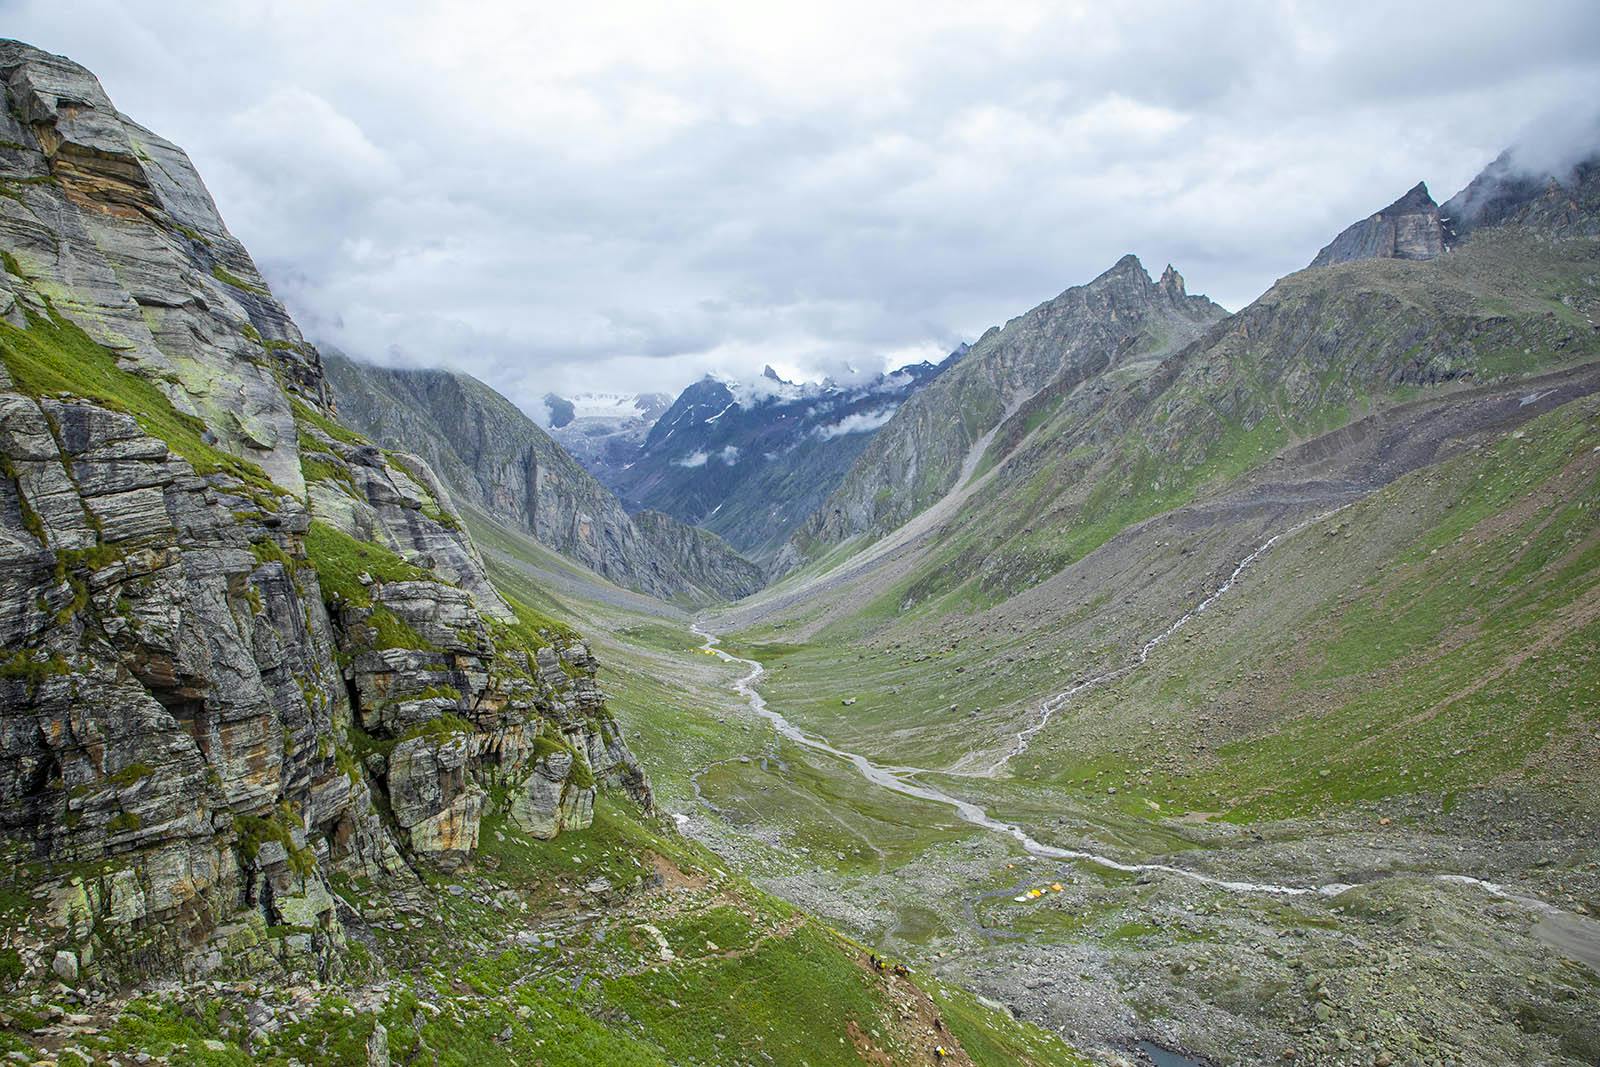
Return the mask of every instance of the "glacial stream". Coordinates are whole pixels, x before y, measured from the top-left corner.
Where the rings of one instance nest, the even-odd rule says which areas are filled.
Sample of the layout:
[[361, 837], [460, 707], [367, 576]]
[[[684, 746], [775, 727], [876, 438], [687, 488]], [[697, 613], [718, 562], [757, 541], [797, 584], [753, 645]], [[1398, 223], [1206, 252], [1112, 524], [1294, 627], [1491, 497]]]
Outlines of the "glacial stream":
[[[799, 745], [849, 763], [868, 781], [897, 793], [951, 807], [964, 822], [1015, 839], [1028, 854], [1045, 859], [1084, 862], [1127, 873], [1163, 873], [1232, 892], [1303, 896], [1333, 896], [1353, 887], [1353, 883], [1335, 882], [1302, 886], [1223, 879], [1201, 872], [1159, 863], [1127, 863], [1094, 852], [1057, 847], [1040, 842], [1017, 825], [992, 817], [985, 809], [917, 779], [930, 771], [922, 767], [882, 765], [863, 755], [839, 748], [801, 729], [771, 707], [756, 689], [766, 670], [758, 661], [735, 656], [718, 647], [720, 640], [696, 623], [690, 629], [706, 641], [702, 647], [726, 662], [745, 664], [750, 672], [733, 684], [753, 712], [771, 723], [778, 734]], [[1124, 677], [1145, 664], [1154, 650], [1233, 588], [1247, 569], [1280, 541], [1342, 509], [1316, 515], [1274, 535], [1238, 562], [1227, 579], [1195, 606], [1159, 634], [1144, 643], [1136, 657], [1126, 665], [1085, 680], [1043, 701], [1038, 720], [1017, 733], [1012, 749], [989, 770], [991, 774], [1026, 749], [1030, 740], [1074, 697], [1090, 689]], [[1581, 958], [1600, 959], [1600, 922], [1582, 917], [1538, 899], [1513, 892], [1499, 884], [1461, 874], [1433, 874], [1434, 881], [1474, 885], [1495, 897], [1522, 905], [1544, 918], [1534, 931], [1555, 948]]]
[[692, 630], [706, 639], [703, 647], [727, 662], [745, 664], [751, 672], [734, 683], [734, 690], [744, 697], [752, 711], [771, 723], [779, 735], [806, 748], [826, 754], [851, 764], [866, 780], [897, 793], [951, 807], [962, 820], [992, 832], [1012, 837], [1030, 854], [1041, 858], [1070, 861], [1085, 861], [1124, 872], [1164, 872], [1232, 891], [1297, 895], [1317, 893], [1332, 895], [1351, 887], [1341, 882], [1319, 887], [1299, 887], [1220, 879], [1198, 872], [1162, 864], [1128, 864], [1096, 853], [1057, 847], [1037, 841], [1019, 826], [991, 817], [983, 808], [916, 779], [926, 768], [881, 765], [860, 754], [843, 750], [797, 727], [778, 712], [771, 709], [756, 687], [766, 670], [759, 662], [730, 654], [718, 647], [719, 639], [695, 625]]

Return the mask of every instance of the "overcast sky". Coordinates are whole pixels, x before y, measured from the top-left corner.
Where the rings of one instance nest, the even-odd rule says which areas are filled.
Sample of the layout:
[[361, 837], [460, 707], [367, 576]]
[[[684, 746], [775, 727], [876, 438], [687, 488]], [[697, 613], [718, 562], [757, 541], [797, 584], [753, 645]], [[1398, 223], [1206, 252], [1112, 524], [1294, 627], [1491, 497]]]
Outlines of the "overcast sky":
[[1172, 261], [1196, 291], [1236, 309], [1309, 260], [1338, 230], [1425, 179], [1442, 202], [1535, 118], [1592, 108], [1600, 97], [1600, 2], [1436, 3], [944, 3], [934, 0], [711, 4], [503, 3], [0, 2], [0, 32], [70, 56], [95, 71], [120, 109], [189, 150], [226, 218], [310, 337], [378, 362], [464, 368], [533, 410], [546, 390], [674, 391], [706, 371], [749, 376], [767, 362], [796, 377], [933, 358], [1135, 252], [1153, 273]]

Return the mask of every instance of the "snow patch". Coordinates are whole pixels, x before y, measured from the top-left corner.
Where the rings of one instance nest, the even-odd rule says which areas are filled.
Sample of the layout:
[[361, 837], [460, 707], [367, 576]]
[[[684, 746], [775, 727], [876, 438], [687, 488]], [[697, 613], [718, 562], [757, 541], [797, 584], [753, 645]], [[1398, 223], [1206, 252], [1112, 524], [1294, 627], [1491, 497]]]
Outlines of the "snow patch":
[[575, 418], [635, 418], [644, 416], [646, 409], [640, 402], [640, 398], [634, 394], [604, 393], [579, 393], [569, 398], [573, 406]]

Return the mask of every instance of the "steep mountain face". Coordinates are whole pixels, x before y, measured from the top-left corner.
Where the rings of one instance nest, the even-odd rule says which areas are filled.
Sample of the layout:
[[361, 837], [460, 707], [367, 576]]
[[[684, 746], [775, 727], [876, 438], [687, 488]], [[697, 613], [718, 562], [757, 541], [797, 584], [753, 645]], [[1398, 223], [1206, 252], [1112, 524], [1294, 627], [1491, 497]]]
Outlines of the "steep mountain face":
[[863, 534], [882, 535], [924, 510], [976, 469], [989, 438], [1007, 418], [1048, 385], [1080, 382], [1112, 369], [1139, 375], [1225, 317], [1226, 311], [1204, 297], [1187, 295], [1182, 277], [1170, 265], [1155, 282], [1131, 254], [1085, 286], [1078, 286], [985, 334], [949, 373], [911, 398], [866, 447], [836, 491], [797, 530], [775, 563], [780, 570], [814, 557], [845, 540]]
[[[891, 507], [899, 495], [926, 501], [945, 497], [946, 510], [873, 551], [891, 551], [913, 536], [932, 554], [903, 563], [894, 586], [877, 591], [904, 609], [962, 591], [982, 604], [1000, 601], [1059, 571], [1129, 524], [1202, 497], [1268, 459], [1287, 442], [1316, 436], [1411, 390], [1535, 373], [1592, 357], [1600, 345], [1594, 296], [1584, 284], [1594, 252], [1591, 241], [1550, 239], [1581, 228], [1587, 185], [1542, 196], [1507, 223], [1480, 231], [1471, 242], [1435, 259], [1359, 258], [1290, 275], [1248, 307], [1156, 361], [1119, 368], [1116, 358], [1072, 365], [1021, 403], [966, 456], [960, 494], [945, 495], [941, 478], [922, 496], [898, 487], [916, 484], [922, 452], [909, 449], [897, 465], [892, 454], [868, 466], [895, 443], [892, 422], [829, 503], [796, 534], [792, 559], [812, 558], [855, 531], [879, 536], [899, 527], [904, 513]], [[908, 405], [904, 417], [941, 394], [945, 382]], [[957, 451], [930, 433], [949, 466]], [[958, 407], [928, 423], [956, 426]], [[979, 368], [983, 344], [968, 358]]]
[[758, 590], [765, 584], [765, 576], [760, 567], [731, 551], [724, 540], [707, 530], [688, 525], [660, 512], [645, 510], [634, 515], [633, 520], [643, 535], [665, 553], [674, 570], [700, 589], [707, 602], [737, 600]]
[[[314, 403], [324, 401], [319, 358], [270, 294], [245, 249], [226, 230], [182, 150], [116, 112], [95, 79], [71, 62], [9, 42], [0, 44], [0, 61], [12, 107], [0, 156], [6, 172], [7, 250], [19, 268], [54, 300], [58, 312], [95, 325], [94, 336], [116, 352], [119, 363], [141, 371], [181, 413], [199, 417], [224, 450], [247, 457], [285, 487], [303, 492], [290, 394]], [[0, 290], [0, 309], [17, 322], [23, 313], [14, 281]]]
[[417, 871], [452, 869], [475, 855], [481, 819], [493, 812], [538, 837], [587, 824], [601, 783], [649, 803], [649, 789], [594, 684], [595, 662], [577, 636], [496, 593], [431, 469], [417, 456], [383, 452], [333, 420], [321, 364], [222, 222], [184, 153], [118, 114], [91, 73], [19, 42], [1, 42], [0, 66], [8, 102], [0, 123], [0, 539], [0, 823], [8, 866], [35, 879], [5, 913], [9, 974], [65, 976], [99, 986], [147, 974], [340, 973], [350, 930], [367, 922], [332, 887], [341, 879], [420, 887]]
[[663, 546], [636, 526], [617, 500], [540, 428], [507, 399], [468, 375], [445, 371], [378, 368], [330, 353], [326, 360], [329, 381], [341, 416], [374, 440], [391, 447], [418, 449], [459, 499], [529, 530], [537, 540], [613, 581], [665, 599], [688, 598], [703, 603], [716, 597], [711, 588], [751, 592], [749, 564], [717, 539], [694, 539], [699, 546], [693, 574], [680, 571], [676, 562], [689, 535], [653, 522], [650, 528], [668, 538]]
[[901, 404], [956, 365], [967, 348], [964, 344], [938, 365], [922, 362], [855, 386], [833, 383], [802, 385], [783, 381], [770, 367], [755, 383], [731, 383], [708, 377], [686, 388], [669, 410], [657, 420], [634, 458], [613, 476], [620, 495], [632, 508], [651, 508], [721, 534], [736, 547], [759, 559], [775, 553], [797, 524], [833, 490], [857, 456]]
[[1560, 238], [1600, 235], [1600, 154], [1592, 154], [1560, 175], [1532, 172], [1519, 162], [1517, 154], [1508, 149], [1440, 208], [1447, 230], [1447, 240], [1453, 243], [1464, 239], [1477, 229], [1508, 224], [1531, 227]]
[[1389, 258], [1411, 260], [1427, 260], [1441, 255], [1445, 247], [1445, 233], [1441, 220], [1441, 211], [1429, 193], [1425, 183], [1420, 183], [1383, 210], [1347, 228], [1319, 252], [1309, 266], [1320, 267], [1365, 258]]
[[610, 490], [618, 492], [626, 467], [637, 459], [648, 433], [658, 419], [672, 407], [673, 398], [664, 394], [606, 394], [584, 393], [570, 399], [548, 394], [545, 401], [551, 413], [550, 435], [576, 460]]

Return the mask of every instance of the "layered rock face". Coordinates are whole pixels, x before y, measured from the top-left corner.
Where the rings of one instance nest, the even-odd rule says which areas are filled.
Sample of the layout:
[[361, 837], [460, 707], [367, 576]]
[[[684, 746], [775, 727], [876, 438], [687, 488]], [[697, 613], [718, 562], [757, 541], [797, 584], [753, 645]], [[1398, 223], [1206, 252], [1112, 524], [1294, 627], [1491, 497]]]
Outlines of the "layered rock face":
[[[5, 79], [9, 110], [0, 119], [0, 167], [8, 201], [2, 232], [7, 250], [60, 312], [81, 323], [127, 365], [151, 379], [180, 411], [199, 416], [228, 452], [247, 456], [286, 489], [302, 489], [290, 395], [318, 403], [326, 400], [319, 358], [268, 291], [247, 251], [228, 234], [193, 166], [179, 148], [117, 113], [94, 77], [78, 65], [15, 42], [0, 42], [0, 73]], [[0, 293], [0, 308], [15, 316], [14, 297]]]
[[1182, 347], [1227, 313], [1205, 297], [1188, 295], [1181, 275], [1170, 267], [1154, 282], [1135, 256], [1128, 255], [1087, 285], [1075, 287], [999, 327], [989, 329], [952, 370], [911, 397], [869, 443], [840, 485], [797, 530], [774, 564], [780, 572], [856, 535], [884, 533], [906, 522], [956, 486], [966, 465], [979, 459], [975, 446], [1031, 397], [1063, 375], [1085, 377], [1114, 366], [1153, 359]]
[[1445, 232], [1441, 220], [1441, 212], [1429, 193], [1425, 183], [1420, 182], [1402, 197], [1381, 211], [1347, 228], [1319, 252], [1309, 266], [1320, 267], [1358, 259], [1381, 258], [1424, 260], [1440, 256], [1445, 248]]
[[404, 886], [421, 866], [459, 864], [473, 853], [480, 820], [500, 802], [509, 818], [542, 835], [586, 824], [597, 786], [610, 783], [648, 805], [649, 787], [606, 710], [588, 651], [575, 636], [497, 595], [435, 476], [420, 458], [383, 452], [335, 422], [318, 353], [304, 341], [222, 222], [183, 152], [118, 114], [90, 73], [61, 58], [9, 41], [0, 50], [8, 106], [0, 122], [0, 526], [0, 822], [8, 858], [36, 875], [41, 919], [8, 932], [26, 970], [44, 973], [62, 952], [91, 977], [339, 969], [347, 919], [328, 885], [336, 872]]
[[753, 591], [743, 577], [754, 568], [719, 540], [706, 542], [692, 574], [679, 569], [677, 542], [692, 535], [671, 531], [665, 546], [636, 526], [618, 500], [509, 400], [470, 376], [450, 371], [379, 368], [330, 353], [326, 365], [342, 416], [375, 440], [400, 448], [418, 447], [458, 497], [494, 515], [519, 523], [541, 542], [615, 582], [661, 598], [703, 603], [722, 598], [711, 589]]

